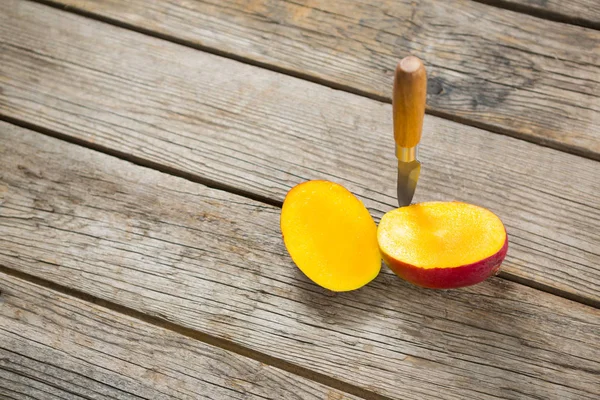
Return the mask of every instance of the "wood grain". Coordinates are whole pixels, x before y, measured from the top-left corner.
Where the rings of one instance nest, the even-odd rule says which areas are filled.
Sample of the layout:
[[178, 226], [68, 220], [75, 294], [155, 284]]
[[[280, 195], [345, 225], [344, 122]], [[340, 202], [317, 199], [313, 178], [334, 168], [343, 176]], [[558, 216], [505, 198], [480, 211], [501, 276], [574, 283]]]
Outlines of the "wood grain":
[[219, 348], [208, 345], [170, 331], [13, 277], [0, 272], [0, 398], [123, 399], [316, 399], [357, 399], [352, 396]]
[[0, 127], [0, 162], [2, 198], [0, 213], [0, 265], [42, 278], [232, 342], [386, 396], [405, 399], [490, 399], [494, 398], [595, 399], [600, 393], [600, 310], [494, 277], [479, 286], [453, 291], [421, 290], [401, 281], [386, 269], [375, 281], [358, 291], [333, 295], [316, 287], [297, 270], [284, 249], [279, 228], [280, 209], [126, 162], [104, 154], [2, 123]]
[[529, 14], [540, 18], [549, 19], [560, 22], [575, 24], [594, 29], [600, 29], [600, 3], [596, 0], [572, 0], [568, 1], [558, 0], [476, 0], [476, 1], [491, 5]]
[[[63, 136], [155, 168], [240, 191], [248, 195], [281, 203], [288, 189], [307, 179], [328, 179], [342, 184], [362, 199], [376, 219], [396, 205], [396, 173], [391, 106], [382, 103], [204, 53], [28, 2], [6, 1], [5, 12], [0, 13], [0, 74], [1, 78], [0, 113], [56, 132]], [[482, 205], [497, 213], [507, 225], [511, 243], [502, 275], [591, 304], [600, 306], [600, 185], [597, 162], [426, 115], [420, 151], [422, 170], [414, 201], [454, 199]]]
[[71, 11], [77, 11], [182, 43], [296, 75], [339, 88], [390, 101], [394, 69], [399, 59], [411, 53], [423, 59], [429, 74], [428, 107], [431, 113], [600, 160], [600, 32], [576, 26], [562, 24], [466, 0], [386, 0], [375, 2], [356, 0], [238, 0], [225, 2], [217, 0], [187, 1], [51, 0]]

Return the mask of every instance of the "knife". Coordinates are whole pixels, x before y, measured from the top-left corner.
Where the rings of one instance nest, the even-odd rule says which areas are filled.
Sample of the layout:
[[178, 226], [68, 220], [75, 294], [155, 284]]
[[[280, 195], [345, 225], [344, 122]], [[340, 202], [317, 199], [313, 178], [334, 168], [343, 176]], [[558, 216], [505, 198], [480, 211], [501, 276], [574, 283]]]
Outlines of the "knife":
[[425, 67], [419, 58], [409, 55], [398, 63], [395, 73], [393, 91], [393, 114], [394, 136], [396, 147], [396, 155], [398, 162], [397, 195], [400, 208], [411, 204], [419, 176], [421, 164], [417, 159], [417, 146], [421, 138], [426, 99], [427, 81]]

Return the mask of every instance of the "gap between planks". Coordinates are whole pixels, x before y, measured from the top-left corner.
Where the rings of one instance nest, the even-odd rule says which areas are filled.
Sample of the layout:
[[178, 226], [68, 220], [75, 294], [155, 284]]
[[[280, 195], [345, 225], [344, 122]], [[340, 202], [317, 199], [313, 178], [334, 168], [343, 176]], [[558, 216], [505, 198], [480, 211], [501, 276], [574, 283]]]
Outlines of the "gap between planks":
[[528, 15], [538, 18], [556, 22], [580, 26], [589, 29], [600, 30], [600, 20], [598, 21], [555, 11], [546, 8], [542, 8], [544, 2], [540, 0], [540, 7], [536, 7], [509, 0], [470, 0], [472, 1], [495, 7]]
[[[152, 316], [120, 304], [99, 298], [92, 295], [24, 272], [18, 271], [0, 264], [0, 272], [36, 285], [49, 289], [130, 317], [151, 325], [171, 331], [178, 334], [231, 352], [327, 386], [367, 400], [392, 400], [392, 398], [375, 393], [339, 380], [324, 374], [291, 363], [258, 351], [250, 349], [230, 341], [171, 322], [167, 320]], [[0, 299], [2, 294], [0, 291]]]
[[[77, 138], [66, 135], [59, 132], [18, 119], [0, 113], [0, 120], [27, 129], [70, 143], [118, 158], [140, 166], [156, 170], [166, 174], [184, 179], [218, 190], [242, 196], [246, 198], [281, 208], [283, 203], [276, 199], [263, 196], [230, 185], [224, 184], [196, 174], [178, 169], [156, 162]], [[540, 282], [507, 272], [501, 269], [497, 276], [501, 278], [576, 302], [600, 309], [600, 301], [553, 287]]]
[[124, 399], [188, 400], [198, 398], [217, 399], [256, 400], [268, 398], [326, 400], [357, 400], [357, 397], [257, 361], [144, 322], [94, 304], [0, 272], [0, 383], [0, 398], [7, 400], [6, 396], [15, 393], [14, 400], [28, 398], [55, 399]]
[[97, 151], [140, 166], [156, 170], [163, 173], [185, 179], [214, 189], [223, 191], [242, 196], [250, 199], [281, 208], [283, 203], [277, 199], [271, 198], [220, 182], [182, 170], [114, 149], [67, 135], [51, 129], [47, 128], [19, 119], [5, 115], [0, 112], [0, 121], [2, 121], [52, 137], [70, 143], [86, 148]]
[[[342, 91], [388, 104], [392, 103], [391, 98], [327, 79], [299, 71], [272, 64], [217, 48], [203, 45], [172, 35], [149, 29], [90, 11], [62, 4], [53, 0], [30, 0], [30, 1], [122, 28], [204, 52], [231, 59], [236, 61], [321, 85], [333, 89]], [[594, 160], [600, 161], [600, 154], [584, 148], [576, 147], [558, 141], [540, 140], [536, 135], [517, 131], [461, 116], [440, 110], [435, 110], [426, 104], [426, 114], [434, 116], [491, 132], [527, 141], [532, 143]], [[474, 0], [477, 2], [503, 9], [511, 10], [509, 6], [499, 7], [494, 4], [496, 0], [484, 0], [480, 1]], [[524, 7], [512, 4], [511, 7], [523, 8]], [[533, 13], [524, 13], [536, 17]], [[519, 12], [524, 12], [517, 10], [513, 10]]]

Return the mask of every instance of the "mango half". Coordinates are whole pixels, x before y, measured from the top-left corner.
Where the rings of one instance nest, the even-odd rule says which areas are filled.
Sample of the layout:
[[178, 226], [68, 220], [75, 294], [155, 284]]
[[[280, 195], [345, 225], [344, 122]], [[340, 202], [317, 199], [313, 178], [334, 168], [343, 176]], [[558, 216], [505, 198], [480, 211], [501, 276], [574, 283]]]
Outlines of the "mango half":
[[470, 204], [458, 202], [427, 202], [394, 209], [383, 216], [378, 227], [361, 201], [345, 188], [333, 182], [318, 180], [301, 183], [291, 189], [284, 200], [280, 222], [284, 243], [293, 261], [306, 276], [318, 285], [333, 291], [348, 291], [360, 288], [375, 278], [380, 271], [382, 258], [396, 275], [416, 285], [428, 288], [446, 289], [472, 285], [480, 282], [497, 272], [507, 252], [508, 238], [502, 221], [489, 210]]
[[489, 210], [470, 204], [459, 202], [426, 202], [392, 210], [383, 216], [378, 227], [378, 244], [384, 261], [396, 275], [418, 286], [437, 289], [448, 289], [473, 285], [481, 282], [497, 272], [506, 255], [508, 247], [508, 238], [503, 224], [499, 218]]
[[280, 221], [281, 229], [285, 245], [292, 259], [301, 271], [315, 283], [327, 289], [338, 292], [358, 289], [368, 283], [380, 273], [381, 259], [377, 243], [377, 226], [365, 206], [350, 192], [339, 184], [326, 181], [316, 180], [302, 183], [291, 189], [286, 196], [283, 204]]

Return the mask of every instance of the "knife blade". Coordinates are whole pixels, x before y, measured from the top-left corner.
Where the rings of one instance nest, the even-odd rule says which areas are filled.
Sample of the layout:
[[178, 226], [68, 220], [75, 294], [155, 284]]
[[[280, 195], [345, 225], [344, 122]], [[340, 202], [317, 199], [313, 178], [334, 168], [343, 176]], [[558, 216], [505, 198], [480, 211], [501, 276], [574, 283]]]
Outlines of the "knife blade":
[[427, 82], [426, 71], [422, 61], [414, 56], [408, 56], [398, 63], [395, 73], [393, 91], [393, 114], [394, 136], [396, 147], [396, 156], [398, 160], [397, 195], [399, 207], [410, 205], [419, 179], [421, 165], [417, 158], [417, 149], [421, 136], [425, 109]]

